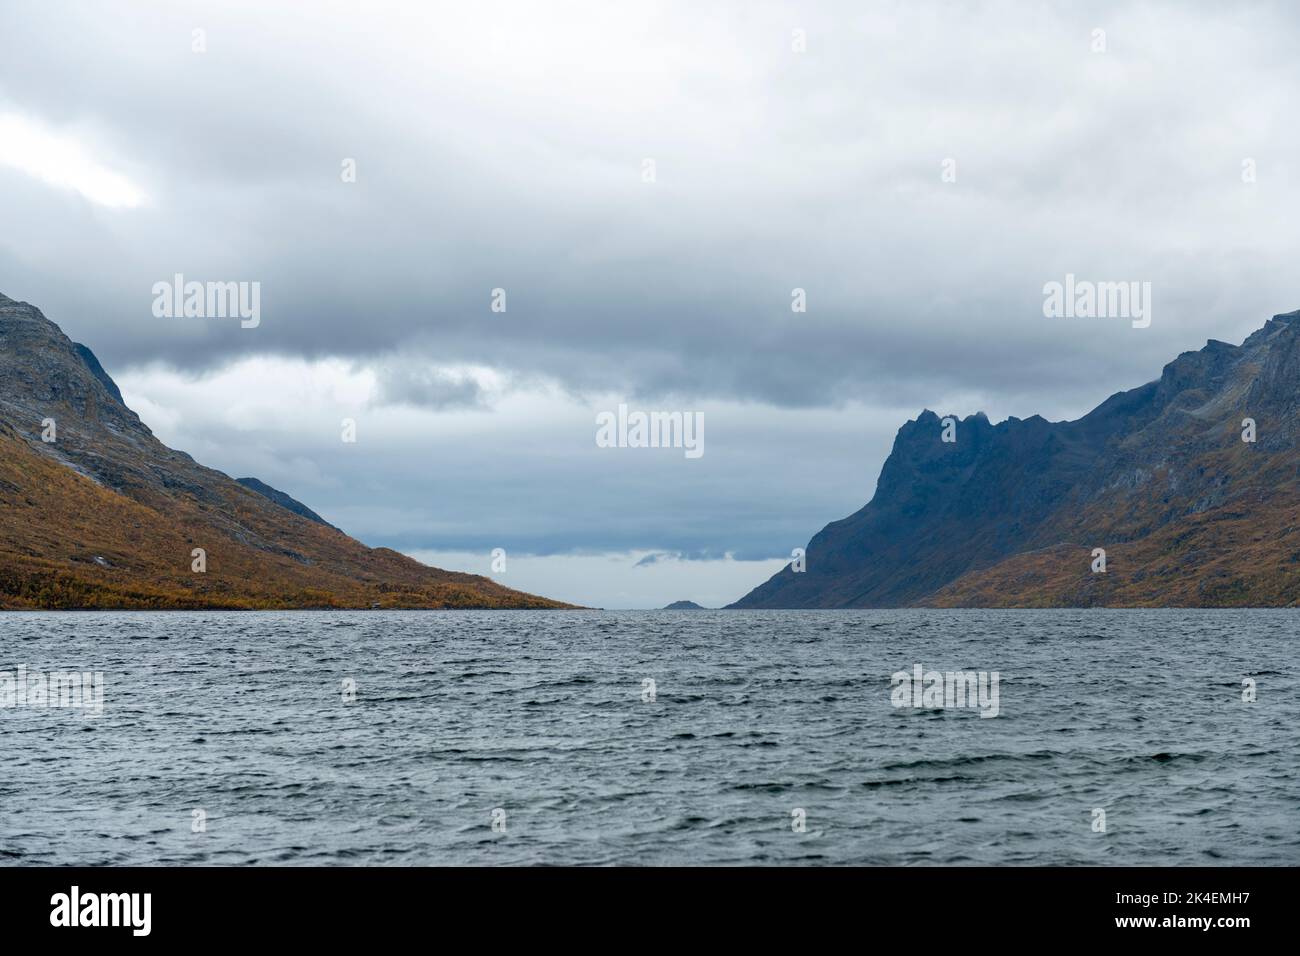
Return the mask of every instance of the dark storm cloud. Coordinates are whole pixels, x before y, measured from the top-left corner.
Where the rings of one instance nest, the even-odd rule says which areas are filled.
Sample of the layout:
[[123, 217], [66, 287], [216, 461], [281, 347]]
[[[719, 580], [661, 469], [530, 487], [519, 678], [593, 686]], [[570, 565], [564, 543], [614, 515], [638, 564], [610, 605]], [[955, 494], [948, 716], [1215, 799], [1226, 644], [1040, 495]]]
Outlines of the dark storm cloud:
[[[1180, 349], [1243, 334], [1269, 314], [1297, 306], [1274, 266], [1295, 254], [1287, 213], [1297, 183], [1281, 171], [1295, 157], [1296, 135], [1273, 111], [1298, 80], [1285, 8], [1111, 7], [1086, 13], [993, 4], [971, 10], [903, 5], [871, 17], [852, 4], [812, 11], [771, 7], [726, 26], [676, 6], [637, 30], [623, 30], [567, 8], [542, 19], [556, 35], [578, 30], [574, 48], [486, 8], [450, 22], [336, 6], [296, 12], [261, 5], [154, 9], [148, 15], [88, 4], [72, 27], [56, 5], [8, 9], [0, 88], [7, 106], [92, 134], [151, 195], [150, 207], [115, 216], [44, 193], [19, 197], [20, 209], [75, 245], [94, 248], [70, 283], [50, 255], [8, 253], [10, 293], [37, 300], [117, 365], [159, 359], [194, 368], [256, 351], [362, 357], [396, 350], [554, 377], [577, 392], [617, 387], [634, 394], [740, 398], [811, 407], [855, 398], [924, 401], [937, 387], [1088, 390], [1096, 379], [1133, 383]], [[1041, 316], [1041, 285], [1067, 273], [1154, 282], [1158, 314], [1149, 335], [1099, 321], [1054, 324]], [[149, 311], [151, 283], [174, 275], [262, 282], [264, 320], [255, 333], [203, 320], [156, 320]], [[1257, 156], [1262, 175], [1252, 205], [1238, 177], [1242, 156]], [[625, 70], [594, 48], [601, 43], [642, 54]], [[790, 24], [809, 29], [809, 53], [788, 51]], [[1108, 52], [1089, 51], [1090, 30], [1107, 26]], [[190, 28], [206, 28], [208, 53], [190, 52]], [[792, 288], [807, 289], [808, 313], [790, 312]], [[507, 313], [488, 311], [492, 288], [507, 290]], [[340, 183], [340, 162], [357, 160], [358, 182]], [[941, 183], [940, 160], [956, 159], [957, 182]], [[642, 158], [656, 159], [657, 182], [641, 182]]]

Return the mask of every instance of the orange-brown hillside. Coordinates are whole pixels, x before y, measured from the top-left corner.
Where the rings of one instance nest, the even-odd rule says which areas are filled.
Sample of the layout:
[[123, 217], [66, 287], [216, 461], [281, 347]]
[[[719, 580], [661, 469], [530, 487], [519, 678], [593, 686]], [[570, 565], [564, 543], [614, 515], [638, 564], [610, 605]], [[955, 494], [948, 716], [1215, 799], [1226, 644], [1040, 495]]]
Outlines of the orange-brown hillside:
[[[1223, 446], [1198, 462], [1222, 487], [1235, 489], [1223, 502], [1204, 507], [1196, 493], [1169, 493], [1169, 474], [1159, 474], [1135, 496], [1104, 496], [1071, 517], [1058, 533], [1068, 540], [1051, 547], [1012, 556], [986, 568], [968, 572], [924, 600], [926, 605], [949, 607], [1026, 607], [1077, 606], [1142, 607], [1282, 607], [1300, 605], [1300, 490], [1294, 456], [1286, 452], [1270, 453], [1240, 441], [1238, 428], [1229, 435]], [[1140, 515], [1172, 514], [1180, 519], [1150, 528], [1142, 526]], [[1106, 572], [1093, 572], [1092, 548], [1105, 545]]]
[[[310, 511], [263, 485], [261, 494], [163, 445], [121, 400], [120, 394], [89, 351], [72, 343], [34, 307], [0, 296], [0, 608], [466, 608], [553, 608], [567, 605], [509, 589], [485, 577], [432, 569], [387, 548], [371, 549], [310, 515]], [[195, 548], [206, 552], [206, 572], [192, 571]], [[43, 442], [43, 420], [54, 419], [54, 442]]]

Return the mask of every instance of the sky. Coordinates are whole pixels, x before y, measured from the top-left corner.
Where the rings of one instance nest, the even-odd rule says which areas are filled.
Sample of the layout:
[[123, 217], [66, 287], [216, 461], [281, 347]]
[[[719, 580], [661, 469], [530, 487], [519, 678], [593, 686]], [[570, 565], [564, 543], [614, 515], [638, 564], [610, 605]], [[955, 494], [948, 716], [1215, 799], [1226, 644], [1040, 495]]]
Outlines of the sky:
[[[760, 584], [822, 527], [867, 503], [898, 428], [926, 408], [962, 416], [1075, 418], [1211, 338], [1237, 343], [1272, 315], [1300, 308], [1294, 214], [1300, 199], [1299, 10], [1286, 3], [506, 3], [11, 2], [0, 8], [0, 293], [30, 302], [95, 353], [160, 439], [235, 477], [253, 475], [294, 496], [355, 537], [441, 567], [494, 575], [507, 585], [590, 606], [645, 609], [683, 598], [719, 607]], [[1044, 284], [1078, 279], [1151, 283], [1151, 322], [1044, 315]], [[703, 455], [676, 448], [599, 447], [596, 417], [620, 407], [703, 417]], [[180, 273], [189, 281], [258, 283], [260, 320], [156, 315], [154, 286]]]

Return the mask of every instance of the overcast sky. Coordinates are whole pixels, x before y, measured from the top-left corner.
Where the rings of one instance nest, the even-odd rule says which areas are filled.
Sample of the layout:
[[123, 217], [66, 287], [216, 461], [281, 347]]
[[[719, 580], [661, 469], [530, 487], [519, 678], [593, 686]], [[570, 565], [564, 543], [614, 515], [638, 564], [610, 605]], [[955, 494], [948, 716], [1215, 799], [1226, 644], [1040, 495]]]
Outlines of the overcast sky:
[[[234, 476], [254, 475], [295, 496], [356, 537], [446, 567], [488, 573], [492, 548], [507, 550], [504, 584], [606, 607], [654, 607], [682, 597], [722, 605], [761, 582], [823, 526], [866, 503], [898, 426], [921, 411], [1074, 418], [1212, 337], [1237, 343], [1274, 313], [1297, 309], [1300, 13], [1287, 3], [587, 3], [14, 3], [0, 7], [0, 293], [31, 302], [97, 355], [161, 439]], [[1066, 277], [1152, 283], [1152, 321], [1044, 318], [1043, 285]], [[595, 416], [623, 402], [635, 409], [704, 413], [704, 451], [596, 447]], [[155, 317], [151, 287], [174, 276], [261, 283], [261, 321]], [[340, 441], [342, 418], [357, 420], [356, 444]], [[807, 312], [791, 311], [792, 289], [806, 289]], [[490, 310], [496, 288], [506, 290], [506, 312]]]

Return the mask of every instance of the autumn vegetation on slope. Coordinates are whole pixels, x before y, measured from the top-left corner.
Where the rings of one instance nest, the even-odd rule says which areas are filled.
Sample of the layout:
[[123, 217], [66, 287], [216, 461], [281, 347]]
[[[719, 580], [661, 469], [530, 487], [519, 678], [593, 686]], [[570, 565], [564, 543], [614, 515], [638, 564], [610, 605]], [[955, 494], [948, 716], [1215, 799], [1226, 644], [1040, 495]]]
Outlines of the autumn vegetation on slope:
[[[514, 591], [482, 577], [431, 569], [388, 549], [369, 549], [345, 535], [286, 513], [281, 521], [251, 492], [231, 489], [232, 505], [215, 529], [212, 508], [184, 494], [163, 502], [138, 502], [114, 492], [36, 452], [7, 426], [0, 425], [0, 584], [0, 607], [65, 609], [124, 608], [346, 608], [393, 607], [480, 608], [556, 607], [557, 603]], [[194, 548], [206, 551], [205, 573], [191, 571]], [[241, 538], [281, 542], [274, 550], [254, 547]]]
[[[1221, 450], [1202, 458], [1200, 465], [1213, 471], [1235, 493], [1222, 504], [1200, 510], [1194, 497], [1167, 493], [1169, 484], [1161, 474], [1137, 498], [1103, 498], [1078, 514], [1064, 532], [1068, 541], [1014, 556], [983, 569], [968, 572], [921, 603], [942, 607], [1041, 607], [1066, 606], [1159, 607], [1283, 607], [1300, 605], [1300, 494], [1294, 457], [1289, 453], [1273, 453], [1242, 442], [1234, 431]], [[1093, 547], [1105, 545], [1106, 571], [1093, 571]], [[1142, 516], [1180, 515], [1177, 522], [1155, 524], [1155, 517], [1143, 521]]]
[[[309, 519], [162, 444], [122, 401], [108, 376], [35, 308], [0, 296], [0, 608], [16, 609], [556, 608], [569, 606], [508, 588], [487, 577], [434, 569], [389, 549], [368, 547], [329, 525]], [[55, 421], [54, 441], [42, 440], [42, 421]], [[205, 569], [194, 570], [194, 550], [204, 552]]]

